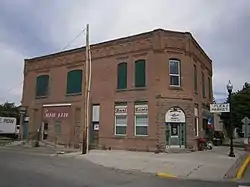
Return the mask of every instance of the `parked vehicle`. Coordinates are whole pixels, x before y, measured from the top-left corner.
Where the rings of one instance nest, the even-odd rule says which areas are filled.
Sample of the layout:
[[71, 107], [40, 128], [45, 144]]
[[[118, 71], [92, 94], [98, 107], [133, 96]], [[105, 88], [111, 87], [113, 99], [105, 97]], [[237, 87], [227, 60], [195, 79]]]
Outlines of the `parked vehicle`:
[[213, 144], [216, 146], [222, 145], [225, 138], [225, 135], [223, 131], [214, 131], [213, 140]]
[[213, 145], [212, 141], [209, 141], [205, 138], [198, 138], [197, 141], [198, 145], [198, 149], [199, 151], [210, 150], [213, 148]]
[[18, 134], [17, 135], [18, 130], [17, 132], [16, 118], [10, 117], [0, 117], [0, 135], [3, 136], [7, 137], [11, 137], [15, 138]]
[[206, 141], [205, 144], [205, 150], [212, 150], [213, 146], [213, 145], [212, 141]]

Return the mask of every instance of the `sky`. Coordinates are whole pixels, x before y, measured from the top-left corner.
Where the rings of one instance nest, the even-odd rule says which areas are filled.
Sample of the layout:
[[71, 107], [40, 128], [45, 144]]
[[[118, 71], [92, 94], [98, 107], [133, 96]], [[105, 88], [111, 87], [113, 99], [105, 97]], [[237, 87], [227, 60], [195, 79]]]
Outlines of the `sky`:
[[[250, 54], [249, 46], [250, 40], [250, 0], [149, 0], [128, 0], [124, 1], [120, 0], [43, 0], [0, 0], [0, 59], [0, 103], [5, 101], [12, 102], [19, 104], [21, 99], [23, 75], [23, 69], [24, 59], [59, 52], [81, 32], [85, 28], [87, 23], [90, 24], [90, 42], [95, 43], [126, 36], [153, 30], [159, 28], [168, 30], [187, 31], [192, 33], [195, 38], [213, 61], [213, 83], [214, 95], [217, 101], [223, 101], [227, 96], [226, 85], [230, 79], [234, 87], [234, 91], [242, 88], [244, 82], [250, 82], [250, 62], [249, 64]], [[67, 49], [84, 46], [85, 37], [83, 33], [77, 40], [70, 45]]]

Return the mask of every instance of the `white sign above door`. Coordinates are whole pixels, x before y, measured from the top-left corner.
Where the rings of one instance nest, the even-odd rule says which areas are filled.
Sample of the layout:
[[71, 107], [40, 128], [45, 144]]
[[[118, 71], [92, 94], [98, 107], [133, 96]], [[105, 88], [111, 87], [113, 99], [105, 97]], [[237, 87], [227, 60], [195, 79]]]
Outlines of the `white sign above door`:
[[171, 107], [173, 108], [170, 108], [167, 112], [165, 116], [165, 122], [168, 123], [184, 123], [186, 122], [185, 118], [185, 114], [184, 113], [180, 108], [176, 107]]

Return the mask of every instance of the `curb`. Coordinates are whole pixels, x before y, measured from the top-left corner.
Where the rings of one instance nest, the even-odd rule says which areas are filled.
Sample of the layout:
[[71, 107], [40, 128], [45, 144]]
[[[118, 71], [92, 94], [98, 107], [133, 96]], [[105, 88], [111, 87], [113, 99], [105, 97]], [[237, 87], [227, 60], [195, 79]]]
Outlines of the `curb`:
[[163, 178], [177, 178], [177, 176], [167, 173], [159, 172], [155, 174], [157, 175], [156, 176]]
[[234, 181], [236, 179], [237, 181], [237, 179], [241, 179], [242, 178], [247, 167], [250, 162], [250, 155], [246, 157], [246, 158], [240, 167], [236, 174], [236, 175], [235, 179], [233, 179]]

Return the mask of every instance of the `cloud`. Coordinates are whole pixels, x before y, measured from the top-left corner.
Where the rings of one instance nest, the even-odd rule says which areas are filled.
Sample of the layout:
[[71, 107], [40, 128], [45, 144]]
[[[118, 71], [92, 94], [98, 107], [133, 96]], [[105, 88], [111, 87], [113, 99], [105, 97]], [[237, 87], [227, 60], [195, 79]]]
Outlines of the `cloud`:
[[[250, 38], [247, 33], [250, 33], [250, 0], [244, 0], [239, 1], [231, 0], [191, 0], [187, 1], [179, 0], [139, 0], [135, 1], [129, 0], [124, 1], [112, 0], [105, 1], [91, 0], [39, 0], [35, 1], [31, 0], [21, 1], [15, 0], [11, 1], [7, 0], [2, 0], [0, 3], [0, 48], [1, 64], [0, 73], [1, 79], [8, 80], [1, 83], [1, 93], [0, 98], [19, 102], [22, 75], [23, 59], [55, 52], [60, 51], [69, 42], [89, 23], [91, 43], [95, 43], [107, 40], [161, 28], [171, 30], [190, 31], [209, 55], [213, 61], [214, 75], [213, 79], [215, 95], [217, 99], [223, 99], [227, 96], [226, 85], [229, 79], [231, 80], [234, 85], [235, 89], [240, 89], [245, 81], [250, 81], [250, 75], [247, 73], [250, 68], [248, 47]], [[84, 34], [68, 48], [83, 46], [85, 43]], [[7, 90], [12, 87], [11, 91]]]

